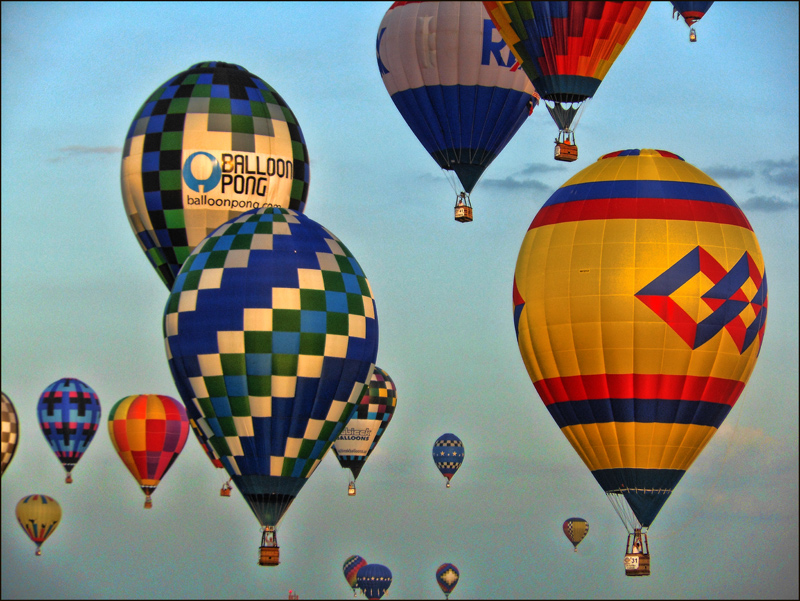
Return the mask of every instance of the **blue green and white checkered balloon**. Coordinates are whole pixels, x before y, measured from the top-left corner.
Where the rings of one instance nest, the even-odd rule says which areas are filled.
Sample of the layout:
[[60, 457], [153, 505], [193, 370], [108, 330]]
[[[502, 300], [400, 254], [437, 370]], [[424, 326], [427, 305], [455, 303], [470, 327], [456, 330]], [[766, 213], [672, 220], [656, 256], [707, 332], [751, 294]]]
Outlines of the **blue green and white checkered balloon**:
[[188, 412], [221, 460], [262, 526], [275, 527], [348, 420], [373, 372], [378, 346], [378, 319], [370, 285], [356, 259], [333, 234], [303, 214], [284, 208], [262, 208], [242, 215], [222, 225], [197, 246], [181, 268], [165, 308], [163, 326], [170, 369]]

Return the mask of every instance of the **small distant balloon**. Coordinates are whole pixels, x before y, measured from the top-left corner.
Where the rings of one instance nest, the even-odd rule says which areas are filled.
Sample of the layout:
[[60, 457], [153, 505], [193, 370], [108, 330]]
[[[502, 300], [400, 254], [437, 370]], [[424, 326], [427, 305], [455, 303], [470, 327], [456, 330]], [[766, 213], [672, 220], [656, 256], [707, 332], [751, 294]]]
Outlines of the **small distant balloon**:
[[464, 459], [465, 453], [463, 442], [455, 435], [451, 433], [445, 433], [435, 441], [432, 452], [434, 462], [439, 470], [446, 479], [446, 487], [449, 488], [451, 479], [460, 467]]
[[686, 24], [690, 29], [690, 42], [696, 42], [697, 38], [694, 26], [697, 22], [701, 20], [708, 11], [713, 2], [693, 1], [681, 2], [673, 1], [673, 16], [677, 19], [683, 18]]
[[449, 599], [449, 595], [454, 589], [459, 581], [460, 575], [458, 568], [454, 565], [450, 563], [446, 563], [439, 566], [436, 571], [436, 580], [445, 595], [446, 599]]
[[345, 578], [349, 585], [353, 590], [355, 596], [357, 596], [357, 590], [358, 586], [357, 579], [357, 575], [360, 569], [367, 564], [366, 560], [362, 557], [358, 555], [352, 555], [346, 559], [343, 566], [343, 570]]
[[685, 21], [688, 26], [692, 26], [704, 16], [708, 11], [710, 7], [714, 2], [712, 1], [672, 1], [673, 13], [679, 14]]
[[128, 396], [117, 402], [111, 410], [108, 420], [109, 436], [122, 461], [139, 484], [146, 497], [144, 508], [152, 508], [151, 496], [184, 447], [188, 436], [189, 425], [185, 409], [181, 403], [166, 395], [143, 394]]
[[589, 525], [587, 521], [581, 518], [574, 517], [568, 519], [564, 522], [562, 527], [565, 535], [574, 547], [574, 552], [577, 552], [577, 546], [585, 537], [588, 533], [589, 529]]
[[367, 598], [371, 600], [380, 600], [389, 588], [392, 582], [392, 574], [388, 567], [378, 564], [367, 564], [359, 569], [357, 576], [357, 582], [359, 587]]
[[66, 483], [72, 483], [71, 472], [88, 448], [96, 432], [101, 419], [101, 407], [97, 395], [93, 389], [85, 383], [75, 378], [62, 378], [49, 385], [40, 396], [37, 408], [37, 414], [42, 432], [67, 473]]
[[395, 385], [388, 373], [376, 366], [369, 383], [365, 388], [362, 396], [345, 427], [332, 445], [334, 453], [342, 468], [349, 469], [353, 476], [349, 490], [351, 496], [355, 495], [355, 482], [370, 455], [374, 450], [392, 419], [397, 401], [397, 393]]
[[16, 516], [20, 525], [36, 546], [35, 556], [41, 556], [41, 546], [55, 530], [60, 522], [62, 514], [60, 506], [53, 498], [46, 495], [35, 494], [24, 497], [16, 505]]
[[0, 403], [2, 419], [2, 429], [0, 453], [1, 458], [0, 465], [0, 475], [4, 474], [16, 451], [19, 435], [19, 423], [17, 414], [13, 404], [9, 398], [5, 393], [0, 393], [1, 403]]

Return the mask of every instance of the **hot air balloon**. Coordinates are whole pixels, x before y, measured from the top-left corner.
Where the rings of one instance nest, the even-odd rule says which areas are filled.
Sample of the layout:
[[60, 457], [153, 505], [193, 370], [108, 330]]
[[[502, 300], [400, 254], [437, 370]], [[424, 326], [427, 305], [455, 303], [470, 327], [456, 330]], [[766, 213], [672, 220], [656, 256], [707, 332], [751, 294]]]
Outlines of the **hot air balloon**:
[[344, 575], [349, 585], [353, 590], [355, 596], [357, 596], [357, 590], [358, 586], [357, 581], [357, 575], [360, 569], [367, 564], [366, 560], [362, 557], [358, 555], [352, 555], [346, 559], [343, 565], [343, 569]]
[[386, 593], [392, 582], [392, 574], [388, 567], [379, 564], [367, 564], [359, 569], [357, 576], [357, 582], [359, 587], [367, 598], [371, 600], [379, 600]]
[[108, 420], [109, 435], [114, 446], [123, 462], [139, 484], [146, 497], [144, 508], [152, 508], [151, 495], [173, 464], [184, 447], [188, 436], [189, 424], [184, 407], [176, 400], [166, 395], [142, 394], [128, 396], [117, 402], [111, 410]]
[[24, 497], [16, 505], [16, 516], [20, 525], [36, 546], [35, 556], [41, 556], [41, 546], [45, 541], [55, 530], [60, 522], [62, 514], [59, 504], [52, 498], [46, 495], [35, 494]]
[[366, 461], [375, 448], [392, 418], [397, 401], [396, 388], [388, 373], [376, 366], [371, 379], [350, 419], [333, 444], [333, 451], [342, 468], [350, 470], [353, 476], [348, 489], [348, 494], [353, 497], [356, 493], [355, 482]]
[[612, 152], [574, 176], [552, 195], [533, 220], [523, 242], [516, 265], [513, 291], [514, 321], [520, 351], [533, 384], [553, 419], [597, 480], [628, 529], [626, 574], [649, 574], [649, 553], [630, 554], [630, 541], [643, 537], [669, 496], [736, 402], [753, 370], [763, 341], [768, 300], [764, 260], [751, 225], [733, 199], [711, 178], [673, 153], [648, 149]]
[[464, 459], [465, 451], [463, 443], [457, 436], [451, 433], [445, 433], [437, 439], [434, 443], [432, 451], [433, 459], [438, 469], [446, 479], [446, 487], [449, 488], [451, 479], [461, 465]]
[[449, 599], [449, 595], [454, 589], [458, 583], [460, 575], [458, 568], [454, 565], [450, 563], [446, 563], [439, 566], [436, 571], [436, 580], [445, 595], [446, 599]]
[[1, 403], [2, 429], [0, 440], [0, 475], [4, 474], [7, 467], [13, 458], [17, 447], [19, 434], [19, 426], [18, 417], [13, 404], [9, 398], [5, 393], [0, 393]]
[[369, 283], [355, 258], [338, 238], [308, 217], [289, 209], [273, 208], [251, 211], [221, 226], [195, 249], [182, 268], [165, 308], [164, 323], [165, 346], [173, 378], [191, 417], [199, 428], [217, 454], [263, 528], [259, 565], [279, 565], [276, 529], [284, 514], [345, 425], [372, 374], [378, 345], [378, 320]]
[[101, 418], [101, 408], [96, 392], [85, 383], [75, 378], [63, 378], [49, 385], [40, 396], [37, 408], [37, 414], [42, 432], [67, 473], [66, 483], [72, 483], [71, 473], [77, 463], [86, 451], [96, 432]]
[[673, 16], [677, 19], [682, 17], [687, 25], [690, 29], [690, 42], [696, 42], [697, 38], [693, 25], [703, 17], [713, 3], [709, 2], [687, 1], [688, 2], [670, 2], [673, 6]]
[[645, 14], [650, 2], [530, 2], [483, 2], [489, 15], [540, 95], [559, 129], [556, 140], [555, 160], [574, 161], [578, 155], [574, 132], [586, 101], [592, 97]]
[[574, 517], [568, 519], [564, 522], [562, 527], [565, 535], [572, 544], [574, 548], [574, 552], [577, 552], [577, 546], [585, 537], [588, 533], [589, 529], [589, 525], [587, 521], [581, 518]]
[[[427, 151], [450, 178], [456, 196], [455, 219], [461, 222], [472, 222], [472, 208], [469, 196], [484, 171], [504, 148], [531, 113], [539, 97], [525, 75], [512, 67], [515, 61], [481, 5], [474, 2], [395, 2], [388, 10], [379, 27], [377, 42], [377, 61], [380, 74], [388, 92], [403, 118]], [[463, 190], [459, 193], [453, 174], [459, 179]]]
[[171, 289], [180, 267], [196, 245], [221, 224], [253, 208], [278, 206], [304, 211], [309, 181], [308, 155], [303, 135], [296, 118], [283, 99], [271, 86], [239, 65], [223, 62], [211, 61], [198, 63], [169, 79], [153, 92], [137, 113], [126, 136], [121, 167], [122, 196], [130, 224], [143, 250], [165, 284]]
[[[198, 426], [194, 419], [189, 418], [189, 424], [193, 432], [201, 447], [215, 468], [224, 470], [224, 466], [213, 448], [207, 442], [209, 436], [203, 436], [200, 431]], [[222, 485], [220, 491], [220, 496], [225, 497], [230, 497], [232, 488], [230, 478]]]

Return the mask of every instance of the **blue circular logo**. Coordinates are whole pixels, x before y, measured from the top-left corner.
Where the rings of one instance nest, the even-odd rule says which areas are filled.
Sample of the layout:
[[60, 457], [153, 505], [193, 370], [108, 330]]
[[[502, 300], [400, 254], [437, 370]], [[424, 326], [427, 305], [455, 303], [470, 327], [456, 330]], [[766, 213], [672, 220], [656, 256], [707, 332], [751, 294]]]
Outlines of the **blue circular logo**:
[[[187, 158], [184, 164], [183, 171], [183, 177], [184, 181], [189, 188], [196, 192], [201, 192], [202, 185], [202, 192], [208, 192], [213, 189], [219, 184], [221, 177], [221, 168], [217, 159], [207, 152], [200, 151], [194, 153]], [[205, 179], [199, 179], [193, 176], [191, 167], [193, 160], [200, 155], [205, 156], [211, 161], [212, 169], [210, 176]]]

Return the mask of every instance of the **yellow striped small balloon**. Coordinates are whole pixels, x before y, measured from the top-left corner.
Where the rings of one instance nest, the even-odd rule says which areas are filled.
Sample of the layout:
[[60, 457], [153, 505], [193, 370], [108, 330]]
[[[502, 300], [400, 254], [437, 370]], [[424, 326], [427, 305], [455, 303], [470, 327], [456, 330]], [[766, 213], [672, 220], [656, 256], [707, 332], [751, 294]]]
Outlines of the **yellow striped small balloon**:
[[46, 495], [34, 494], [21, 498], [16, 507], [16, 516], [20, 525], [36, 546], [35, 555], [41, 556], [41, 546], [56, 529], [60, 522], [62, 514], [60, 506], [55, 499]]

